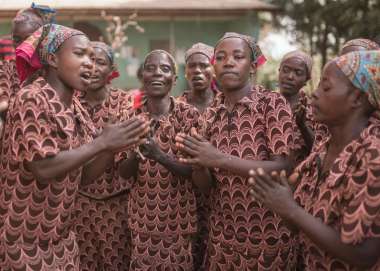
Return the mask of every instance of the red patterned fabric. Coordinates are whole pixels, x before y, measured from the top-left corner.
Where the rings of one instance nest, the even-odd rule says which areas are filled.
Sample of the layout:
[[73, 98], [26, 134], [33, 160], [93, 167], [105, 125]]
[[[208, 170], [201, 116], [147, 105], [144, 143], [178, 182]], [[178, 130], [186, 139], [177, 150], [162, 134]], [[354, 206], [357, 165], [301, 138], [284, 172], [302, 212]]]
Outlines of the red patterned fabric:
[[9, 61], [0, 61], [0, 88], [6, 91], [0, 96], [0, 101], [5, 100], [9, 102], [11, 99], [17, 92], [20, 88], [20, 82], [17, 75], [16, 67], [14, 59]]
[[[287, 270], [294, 267], [296, 242], [292, 234], [281, 218], [252, 199], [249, 193], [248, 179], [244, 178], [222, 169], [215, 169], [216, 187], [211, 200], [210, 235], [208, 254], [206, 261], [207, 270]], [[213, 145], [221, 151], [248, 160], [268, 160], [274, 155], [288, 155], [294, 146], [293, 127], [291, 116], [291, 110], [285, 99], [278, 93], [267, 91], [257, 85], [248, 95], [240, 100], [229, 113], [226, 107], [224, 94], [220, 93], [215, 100], [215, 104], [207, 109], [204, 116], [201, 132]], [[249, 260], [244, 259], [246, 251], [249, 255]], [[227, 252], [224, 248], [228, 248], [231, 252]]]
[[25, 166], [25, 161], [33, 161], [51, 157], [62, 151], [77, 147], [91, 140], [94, 132], [94, 128], [87, 114], [74, 97], [72, 106], [68, 108], [60, 101], [56, 91], [46, 84], [42, 89], [39, 83], [35, 82], [19, 91], [15, 97], [14, 106], [9, 112], [5, 129], [9, 131], [4, 138], [1, 156], [0, 213], [0, 270], [78, 270], [78, 250], [74, 234], [72, 232], [72, 219], [74, 204], [81, 176], [81, 167], [46, 183], [39, 182]]
[[[378, 119], [372, 118], [368, 127], [361, 133], [360, 137], [347, 145], [334, 162], [329, 172], [322, 173], [322, 165], [327, 151], [328, 139], [324, 140], [314, 151], [296, 170], [300, 175], [301, 181], [295, 192], [294, 196], [298, 203], [308, 212], [340, 233], [341, 241], [348, 244], [359, 244], [367, 238], [380, 238], [380, 232], [380, 124]], [[300, 236], [302, 256], [306, 270], [360, 270], [336, 258], [322, 250], [301, 232]], [[370, 270], [380, 270], [380, 261]]]
[[[131, 186], [131, 180], [125, 180], [120, 178], [118, 174], [118, 163], [113, 163], [102, 176], [89, 185], [80, 187], [80, 191], [76, 203], [77, 217], [75, 225], [75, 231], [77, 235], [80, 253], [80, 266], [83, 271], [90, 270], [105, 270], [109, 271], [128, 270], [130, 257], [130, 238], [131, 234], [128, 228], [128, 191]], [[127, 102], [127, 92], [111, 87], [108, 90], [108, 97], [103, 103], [92, 107], [85, 99], [85, 93], [78, 93], [80, 102], [89, 114], [96, 128], [100, 132], [107, 123], [114, 123], [120, 121], [123, 110], [125, 109], [123, 105]]]
[[14, 50], [13, 40], [10, 38], [2, 38], [4, 39], [0, 39], [0, 60], [6, 60], [4, 61], [14, 60], [15, 58], [15, 48]]
[[[137, 175], [137, 179], [131, 190], [129, 206], [129, 224], [133, 233], [132, 242], [132, 261], [139, 263], [138, 266], [147, 258], [156, 261], [156, 266], [165, 266], [171, 262], [174, 267], [178, 260], [172, 256], [167, 260], [168, 248], [171, 256], [174, 252], [180, 259], [182, 257], [174, 247], [167, 248], [167, 245], [158, 245], [150, 249], [142, 239], [136, 239], [142, 234], [149, 236], [155, 240], [160, 240], [165, 243], [169, 238], [182, 240], [184, 235], [192, 235], [197, 232], [197, 225], [196, 202], [192, 180], [173, 175], [170, 171], [160, 164], [152, 160], [139, 161], [139, 167]], [[189, 133], [191, 127], [195, 127], [199, 116], [198, 111], [190, 105], [176, 101], [171, 97], [171, 109], [169, 114], [161, 117], [155, 125], [154, 139], [160, 147], [163, 152], [175, 156], [181, 155], [175, 145], [175, 137], [179, 132]], [[133, 110], [133, 103], [131, 100], [130, 107], [127, 111], [130, 115], [144, 115], [150, 119], [145, 102], [140, 108]], [[149, 265], [143, 265], [140, 269], [136, 267], [134, 270], [150, 270]], [[186, 249], [190, 254], [185, 257], [191, 257], [191, 248]], [[158, 254], [152, 254], [155, 249], [159, 249]], [[185, 265], [183, 270], [192, 270], [186, 267], [191, 265]], [[170, 270], [181, 270], [183, 269], [167, 269]], [[134, 266], [132, 262], [131, 267]]]
[[[326, 139], [329, 135], [328, 129], [326, 125], [314, 121], [311, 104], [311, 102], [309, 98], [304, 91], [301, 90], [298, 104], [296, 108], [303, 106], [306, 111], [305, 121], [305, 125], [311, 129], [314, 133], [314, 146], [316, 146], [322, 141]], [[306, 159], [308, 155], [308, 149], [301, 133], [297, 127], [294, 135], [297, 148], [296, 159], [296, 164], [298, 164]], [[293, 120], [295, 126], [296, 124], [296, 117], [293, 113]]]
[[132, 247], [133, 247], [130, 271], [140, 270], [147, 270], [151, 271], [155, 270], [160, 271], [175, 271], [200, 270], [198, 269], [194, 269], [193, 264], [193, 258], [191, 257], [192, 249], [192, 235], [160, 236], [150, 235], [142, 233], [137, 233], [133, 232], [132, 237]]

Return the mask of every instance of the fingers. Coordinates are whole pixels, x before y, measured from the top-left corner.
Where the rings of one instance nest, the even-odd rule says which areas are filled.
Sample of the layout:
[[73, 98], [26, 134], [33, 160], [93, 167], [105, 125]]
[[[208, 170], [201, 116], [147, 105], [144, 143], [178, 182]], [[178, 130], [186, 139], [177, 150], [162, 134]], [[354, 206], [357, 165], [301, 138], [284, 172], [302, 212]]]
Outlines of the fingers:
[[198, 165], [199, 163], [198, 159], [196, 158], [179, 158], [178, 160], [182, 163], [192, 165]]
[[181, 143], [176, 143], [177, 148], [186, 153], [190, 155], [191, 156], [197, 156], [198, 152], [198, 151], [192, 148], [188, 147], [188, 146]]
[[191, 136], [198, 141], [203, 141], [204, 139], [201, 135], [200, 136], [194, 127], [192, 127], [190, 131]]

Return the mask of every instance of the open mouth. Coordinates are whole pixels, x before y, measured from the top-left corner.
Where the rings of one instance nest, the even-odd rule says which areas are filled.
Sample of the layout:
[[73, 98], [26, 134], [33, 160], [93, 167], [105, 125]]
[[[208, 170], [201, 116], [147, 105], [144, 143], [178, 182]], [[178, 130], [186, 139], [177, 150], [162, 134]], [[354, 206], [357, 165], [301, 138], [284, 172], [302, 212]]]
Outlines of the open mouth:
[[195, 76], [192, 78], [192, 82], [196, 82], [203, 81], [203, 78], [199, 76]]
[[151, 84], [151, 86], [155, 86], [159, 87], [164, 86], [164, 83], [161, 81], [152, 81]]
[[92, 73], [89, 71], [84, 72], [80, 73], [80, 76], [82, 80], [83, 81], [88, 84], [90, 84], [92, 79], [91, 80], [92, 76]]
[[234, 72], [224, 72], [220, 75], [223, 76], [232, 76], [236, 77], [239, 76], [238, 73]]
[[281, 83], [281, 85], [282, 87], [288, 89], [292, 89], [296, 87], [292, 84], [288, 83]]

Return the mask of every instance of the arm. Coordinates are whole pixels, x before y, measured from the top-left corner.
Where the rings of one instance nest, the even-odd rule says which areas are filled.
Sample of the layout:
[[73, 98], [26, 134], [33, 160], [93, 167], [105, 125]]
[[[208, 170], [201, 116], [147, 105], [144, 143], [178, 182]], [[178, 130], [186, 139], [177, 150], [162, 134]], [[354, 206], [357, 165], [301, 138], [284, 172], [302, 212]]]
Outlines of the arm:
[[238, 175], [245, 177], [249, 176], [248, 172], [252, 169], [262, 168], [266, 171], [270, 172], [271, 171], [286, 169], [289, 167], [290, 163], [287, 158], [280, 156], [275, 157], [269, 161], [246, 160], [235, 156], [223, 153], [217, 149], [210, 143], [202, 137], [193, 129], [191, 132], [193, 136], [182, 134], [177, 135], [176, 139], [178, 148], [191, 156], [193, 158], [181, 158], [180, 161], [194, 165], [196, 165], [208, 168], [218, 168], [230, 171]]
[[275, 172], [270, 176], [260, 169], [256, 172], [253, 171], [249, 174], [253, 177], [249, 179], [251, 186], [250, 192], [255, 199], [263, 203], [265, 206], [302, 231], [317, 245], [322, 249], [328, 252], [334, 256], [344, 261], [363, 269], [371, 267], [378, 259], [378, 252], [380, 248], [380, 238], [368, 238], [356, 245], [343, 243], [339, 232], [324, 223], [319, 219], [306, 212], [303, 208], [298, 205], [293, 198], [285, 173], [282, 173], [279, 177]]
[[[55, 178], [63, 175], [72, 170], [86, 164], [90, 159], [91, 161], [84, 167], [83, 178], [84, 183], [92, 181], [101, 175], [110, 163], [110, 156], [106, 152], [114, 152], [126, 147], [130, 147], [141, 142], [142, 141], [141, 137], [145, 135], [149, 129], [148, 123], [145, 123], [139, 119], [135, 118], [119, 124], [109, 125], [105, 127], [101, 135], [90, 143], [81, 146], [75, 149], [59, 152], [52, 157], [45, 158], [40, 160], [35, 160], [26, 162], [27, 167], [36, 177], [40, 182], [48, 182]], [[99, 154], [101, 156], [92, 159]]]
[[102, 175], [108, 167], [111, 167], [114, 161], [114, 154], [111, 152], [103, 152], [98, 155], [92, 160], [83, 167], [82, 175], [81, 180], [81, 184], [85, 186], [91, 184], [91, 183]]
[[169, 170], [172, 174], [183, 177], [188, 178], [192, 177], [192, 167], [183, 163], [179, 162], [175, 157], [169, 154], [163, 152], [154, 139], [150, 138], [146, 143], [141, 146], [143, 149], [143, 154], [148, 158], [156, 161], [162, 165]]

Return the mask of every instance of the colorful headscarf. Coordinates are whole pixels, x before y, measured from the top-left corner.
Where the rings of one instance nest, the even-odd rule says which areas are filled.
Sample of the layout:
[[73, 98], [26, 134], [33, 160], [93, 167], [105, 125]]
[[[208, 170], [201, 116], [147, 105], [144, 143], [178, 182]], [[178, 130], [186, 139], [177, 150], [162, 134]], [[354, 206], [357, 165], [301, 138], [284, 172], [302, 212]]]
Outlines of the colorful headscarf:
[[164, 50], [160, 49], [156, 49], [147, 54], [144, 61], [144, 67], [146, 63], [146, 61], [149, 57], [150, 56], [154, 54], [161, 54], [159, 53], [165, 54], [167, 55], [172, 63], [171, 63], [174, 69], [174, 73], [177, 74], [178, 72], [178, 68], [175, 60], [173, 56], [168, 52]]
[[202, 43], [197, 43], [193, 45], [192, 46], [192, 47], [186, 51], [185, 56], [185, 62], [187, 62], [190, 56], [191, 56], [194, 54], [202, 54], [209, 58], [210, 62], [213, 58], [214, 52], [214, 48], [206, 44]]
[[94, 48], [98, 48], [105, 52], [110, 61], [111, 65], [113, 65], [113, 69], [114, 68], [110, 75], [109, 75], [107, 79], [107, 83], [111, 83], [112, 80], [119, 77], [120, 75], [120, 74], [114, 65], [114, 54], [113, 50], [110, 46], [103, 42], [96, 41], [92, 41], [90, 45]]
[[84, 33], [78, 30], [55, 24], [49, 24], [40, 28], [35, 32], [20, 45], [16, 49], [16, 66], [21, 82], [22, 82], [36, 71], [42, 68], [42, 66], [47, 64], [48, 55], [55, 53], [66, 40], [75, 35], [85, 35]]
[[351, 52], [337, 58], [333, 60], [333, 61], [343, 73], [352, 83], [355, 87], [364, 92], [368, 95], [368, 98], [371, 105], [380, 110], [380, 49], [375, 51], [361, 51]]
[[368, 39], [364, 39], [360, 38], [361, 39], [355, 39], [347, 41], [342, 47], [341, 51], [342, 51], [346, 48], [352, 46], [356, 46], [361, 47], [365, 50], [379, 50], [380, 48], [380, 47], [377, 43], [373, 41]]
[[290, 52], [289, 52], [283, 56], [280, 66], [281, 67], [283, 62], [289, 59], [294, 58], [300, 59], [301, 61], [305, 63], [307, 70], [309, 80], [311, 78], [313, 62], [311, 56], [300, 50], [295, 50]]
[[231, 38], [237, 38], [241, 39], [246, 42], [250, 49], [252, 53], [251, 57], [253, 62], [257, 65], [257, 67], [261, 66], [262, 65], [266, 62], [266, 59], [261, 50], [259, 46], [253, 37], [233, 32], [226, 32], [222, 38], [216, 43], [215, 47], [215, 51], [219, 43], [226, 39]]
[[[49, 24], [54, 22], [55, 20], [56, 10], [51, 8], [48, 6], [38, 5], [33, 2], [30, 8], [23, 9], [18, 11], [14, 19], [13, 20], [14, 23], [27, 23], [25, 22], [37, 24], [36, 25], [36, 27], [40, 27], [46, 24]], [[28, 14], [33, 14], [38, 17], [40, 18], [42, 23], [38, 23], [33, 20]]]

